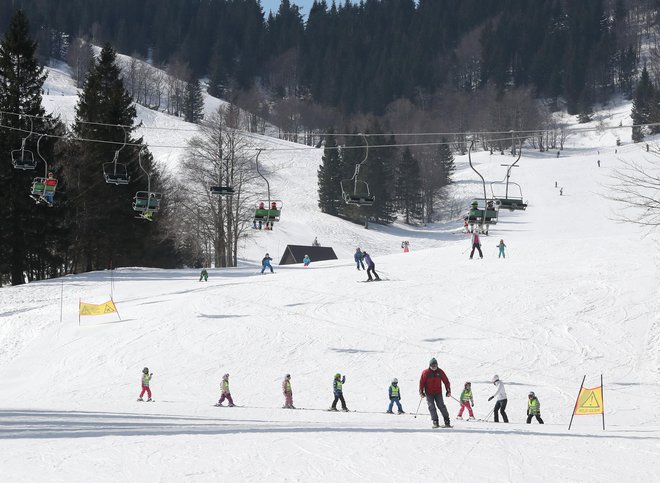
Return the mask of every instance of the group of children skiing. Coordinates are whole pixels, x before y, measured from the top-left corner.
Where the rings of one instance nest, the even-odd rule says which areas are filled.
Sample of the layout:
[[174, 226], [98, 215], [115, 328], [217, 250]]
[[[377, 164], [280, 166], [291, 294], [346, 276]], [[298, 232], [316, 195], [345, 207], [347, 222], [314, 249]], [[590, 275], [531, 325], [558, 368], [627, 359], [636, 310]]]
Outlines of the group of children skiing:
[[[449, 380], [443, 370], [439, 368], [436, 358], [432, 358], [427, 369], [423, 371], [420, 379], [419, 392], [420, 398], [426, 398], [434, 428], [439, 427], [439, 420], [436, 408], [440, 410], [444, 420], [444, 428], [451, 428], [448, 411], [444, 403], [442, 387], [444, 383], [447, 397], [452, 397]], [[500, 414], [505, 424], [509, 422], [506, 412], [507, 396], [503, 383], [496, 374], [492, 379], [492, 383], [496, 386], [496, 391], [487, 401], [496, 400], [493, 411], [494, 422], [498, 423]], [[458, 400], [460, 404], [457, 419], [462, 421], [464, 412], [467, 409], [469, 415], [468, 420], [474, 420], [474, 400], [471, 386], [471, 382], [466, 382]], [[336, 372], [333, 381], [333, 394], [334, 398], [329, 411], [338, 411], [336, 403], [341, 402], [342, 411], [349, 412], [344, 398], [343, 387], [346, 381], [346, 376]], [[386, 414], [394, 414], [393, 407], [397, 406], [398, 414], [405, 414], [401, 401], [401, 390], [395, 377], [388, 388], [389, 402]], [[534, 392], [528, 394], [527, 424], [530, 424], [533, 416], [540, 424], [544, 424], [540, 412], [540, 403]], [[229, 387], [229, 373], [223, 375], [220, 386], [220, 397], [215, 407], [223, 407], [223, 401], [227, 401], [229, 407], [235, 406]], [[286, 374], [282, 382], [282, 391], [284, 398], [283, 409], [296, 409], [293, 403], [293, 394], [291, 380], [291, 374]], [[148, 403], [153, 401], [149, 385], [153, 375], [146, 366], [142, 371], [141, 382], [142, 390], [137, 400], [144, 401], [143, 397], [146, 391]]]

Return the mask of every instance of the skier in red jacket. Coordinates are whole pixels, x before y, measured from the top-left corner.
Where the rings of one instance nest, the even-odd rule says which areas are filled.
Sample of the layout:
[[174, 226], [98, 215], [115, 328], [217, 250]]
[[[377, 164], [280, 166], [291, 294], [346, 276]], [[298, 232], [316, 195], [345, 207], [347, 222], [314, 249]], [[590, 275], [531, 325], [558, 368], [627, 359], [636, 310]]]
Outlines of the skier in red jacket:
[[438, 367], [437, 360], [433, 357], [429, 363], [429, 367], [422, 372], [419, 385], [419, 393], [421, 398], [426, 397], [427, 402], [433, 423], [433, 428], [439, 428], [438, 415], [436, 409], [436, 404], [442, 415], [444, 420], [444, 424], [443, 428], [451, 428], [449, 416], [447, 409], [444, 403], [442, 392], [442, 384], [444, 383], [447, 397], [451, 397], [450, 383], [444, 371]]

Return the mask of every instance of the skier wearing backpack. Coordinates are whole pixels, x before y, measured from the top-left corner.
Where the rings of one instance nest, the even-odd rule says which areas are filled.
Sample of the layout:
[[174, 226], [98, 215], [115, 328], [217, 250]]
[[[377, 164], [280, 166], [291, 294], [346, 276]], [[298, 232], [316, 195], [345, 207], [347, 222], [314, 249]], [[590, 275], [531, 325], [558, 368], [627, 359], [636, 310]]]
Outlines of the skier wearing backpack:
[[292, 392], [291, 381], [290, 383], [291, 378], [291, 374], [286, 374], [282, 384], [282, 388], [283, 394], [285, 398], [285, 402], [282, 408], [289, 409], [297, 409], [293, 405]]
[[468, 258], [472, 259], [474, 254], [475, 249], [478, 250], [480, 258], [483, 259], [483, 253], [482, 253], [480, 240], [478, 230], [474, 230], [471, 237], [472, 249], [470, 253], [470, 257]]
[[144, 401], [143, 398], [144, 393], [146, 392], [148, 397], [147, 402], [152, 402], [152, 394], [150, 390], [150, 381], [153, 376], [153, 373], [149, 373], [149, 370], [146, 366], [142, 371], [141, 386], [142, 390], [139, 396], [138, 401]]
[[494, 375], [492, 379], [493, 384], [497, 386], [497, 391], [487, 400], [490, 401], [495, 398], [496, 402], [494, 408], [494, 422], [499, 423], [499, 418], [498, 411], [501, 413], [504, 423], [508, 423], [508, 417], [505, 411], [507, 403], [507, 397], [503, 382], [500, 380], [498, 375]]
[[232, 398], [229, 387], [229, 374], [224, 374], [221, 384], [221, 396], [216, 406], [220, 407], [226, 398], [228, 402], [228, 407], [234, 407], [235, 405]]
[[341, 401], [343, 411], [348, 412], [348, 409], [345, 402], [343, 395], [343, 385], [346, 379], [344, 375], [343, 378], [340, 373], [336, 373], [333, 382], [333, 388], [334, 400], [330, 409], [332, 411], [337, 411], [337, 402]]
[[389, 395], [390, 403], [388, 407], [387, 413], [392, 414], [393, 405], [396, 404], [398, 408], [398, 414], [404, 414], [402, 406], [400, 402], [401, 397], [400, 393], [400, 389], [398, 386], [398, 381], [396, 377], [392, 381], [388, 391]]
[[540, 403], [534, 392], [530, 392], [528, 396], [527, 424], [531, 424], [532, 417], [535, 417], [539, 424], [545, 424], [541, 417], [540, 412]]
[[460, 402], [461, 406], [458, 413], [457, 419], [462, 420], [462, 415], [465, 409], [467, 409], [469, 414], [468, 420], [474, 420], [474, 415], [472, 409], [474, 405], [470, 382], [466, 382], [463, 390], [460, 396]]
[[419, 393], [421, 398], [426, 397], [427, 403], [433, 424], [433, 428], [439, 428], [438, 417], [436, 406], [440, 411], [444, 420], [444, 424], [443, 428], [451, 428], [450, 421], [447, 409], [444, 403], [442, 392], [443, 382], [446, 390], [446, 397], [451, 397], [450, 383], [444, 371], [438, 367], [437, 359], [432, 358], [429, 363], [429, 367], [422, 372], [419, 385]]

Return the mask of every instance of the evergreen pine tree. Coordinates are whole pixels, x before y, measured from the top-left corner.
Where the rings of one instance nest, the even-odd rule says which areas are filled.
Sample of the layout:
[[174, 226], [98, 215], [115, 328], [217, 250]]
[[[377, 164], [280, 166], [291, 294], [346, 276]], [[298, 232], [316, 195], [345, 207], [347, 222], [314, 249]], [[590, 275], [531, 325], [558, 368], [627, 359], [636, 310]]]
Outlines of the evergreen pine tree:
[[[85, 82], [76, 107], [76, 121], [73, 127], [74, 134], [83, 140], [73, 142], [69, 148], [66, 171], [69, 182], [67, 186], [74, 203], [73, 219], [76, 235], [74, 270], [85, 271], [119, 266], [144, 264], [144, 254], [153, 251], [154, 224], [135, 221], [132, 207], [133, 197], [136, 191], [144, 191], [147, 187], [147, 177], [138, 165], [139, 146], [143, 140], [131, 138], [136, 111], [131, 98], [124, 88], [113, 48], [108, 44], [103, 47], [98, 60], [92, 67]], [[130, 185], [116, 186], [104, 183], [103, 164], [112, 163], [118, 149], [118, 164], [127, 166], [131, 181]], [[151, 173], [153, 169], [151, 156], [145, 149], [141, 160], [144, 170]], [[106, 142], [87, 142], [83, 139], [98, 139]], [[151, 190], [155, 189], [156, 180], [152, 177]], [[124, 141], [130, 145], [122, 148]]]
[[204, 118], [204, 101], [200, 79], [197, 79], [186, 83], [186, 87], [184, 101], [184, 115], [186, 122], [198, 123]]
[[[45, 175], [45, 166], [36, 151], [37, 134], [29, 135], [30, 131], [36, 133], [52, 133], [58, 123], [46, 116], [42, 104], [41, 92], [46, 76], [36, 58], [37, 45], [30, 36], [28, 20], [20, 9], [14, 16], [5, 37], [0, 43], [0, 110], [11, 114], [4, 114], [2, 123], [9, 128], [0, 129], [0, 157], [5, 161], [0, 164], [0, 254], [0, 280], [6, 274], [10, 274], [12, 285], [24, 284], [26, 273], [30, 279], [48, 276], [43, 267], [48, 267], [49, 272], [55, 272], [57, 267], [52, 266], [56, 243], [53, 236], [61, 221], [61, 213], [59, 209], [46, 210], [44, 206], [36, 206], [28, 195], [32, 177]], [[33, 154], [37, 164], [35, 171], [25, 171], [14, 169], [10, 161], [10, 151], [19, 150], [25, 138], [25, 149]], [[47, 140], [40, 143], [40, 151], [46, 158], [52, 153], [52, 142]], [[41, 265], [35, 272], [34, 265]]]
[[[634, 125], [646, 124], [653, 121], [654, 104], [656, 95], [654, 87], [650, 80], [646, 67], [644, 67], [640, 80], [635, 91], [631, 113], [632, 120]], [[648, 132], [647, 128], [640, 126], [635, 126], [632, 131], [632, 141], [639, 142], [644, 139], [644, 131]]]
[[398, 209], [403, 212], [406, 225], [423, 218], [420, 171], [419, 165], [409, 148], [406, 147], [404, 151], [398, 168], [396, 188], [396, 197]]
[[443, 144], [440, 145], [438, 152], [438, 157], [441, 171], [440, 184], [439, 188], [441, 188], [452, 183], [451, 177], [455, 170], [454, 158], [450, 147], [446, 138], [442, 138]]
[[340, 214], [343, 203], [341, 186], [342, 174], [342, 165], [337, 145], [336, 139], [332, 131], [326, 135], [324, 153], [322, 157], [322, 163], [318, 170], [318, 182], [319, 208], [325, 213], [336, 216]]

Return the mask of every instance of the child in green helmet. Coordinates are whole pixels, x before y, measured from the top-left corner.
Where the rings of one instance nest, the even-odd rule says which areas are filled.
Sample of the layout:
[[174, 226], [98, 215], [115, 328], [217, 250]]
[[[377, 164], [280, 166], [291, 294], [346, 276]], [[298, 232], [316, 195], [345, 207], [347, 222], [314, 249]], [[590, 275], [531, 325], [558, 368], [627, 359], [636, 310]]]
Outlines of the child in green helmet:
[[337, 402], [341, 401], [342, 406], [342, 410], [346, 412], [348, 411], [343, 395], [343, 385], [345, 382], [345, 376], [342, 377], [341, 374], [337, 373], [334, 378], [333, 385], [333, 392], [335, 397], [330, 410], [333, 411], [337, 411]]

